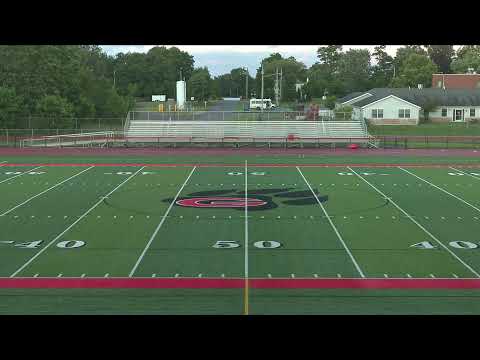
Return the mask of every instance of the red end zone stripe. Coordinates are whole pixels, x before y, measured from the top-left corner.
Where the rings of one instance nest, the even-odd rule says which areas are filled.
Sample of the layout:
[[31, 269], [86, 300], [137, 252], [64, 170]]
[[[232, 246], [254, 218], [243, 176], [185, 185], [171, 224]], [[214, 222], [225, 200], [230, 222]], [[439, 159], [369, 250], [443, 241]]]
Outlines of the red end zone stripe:
[[[70, 166], [79, 167], [91, 166], [104, 167], [139, 167], [143, 166], [154, 167], [191, 167], [195, 166], [200, 167], [243, 167], [245, 164], [188, 164], [184, 163], [162, 164], [136, 163], [74, 163], [44, 164], [40, 163], [32, 164], [23, 163], [17, 164], [7, 163], [0, 166], [7, 167], [35, 166], [52, 167]], [[296, 164], [248, 164], [249, 167], [301, 167], [368, 167], [372, 168], [383, 167], [396, 167], [400, 166], [407, 167], [433, 168], [434, 167], [444, 168], [449, 167], [474, 168], [480, 167], [480, 164], [411, 164], [407, 163], [389, 164], [309, 164], [305, 164], [300, 163]]]
[[[233, 279], [217, 278], [1, 278], [0, 283], [0, 288], [83, 288], [122, 289], [133, 288], [152, 289], [156, 288], [183, 289], [211, 289], [244, 288], [245, 284], [244, 279], [237, 278]], [[263, 289], [448, 289], [480, 289], [480, 279], [249, 279], [250, 288]]]

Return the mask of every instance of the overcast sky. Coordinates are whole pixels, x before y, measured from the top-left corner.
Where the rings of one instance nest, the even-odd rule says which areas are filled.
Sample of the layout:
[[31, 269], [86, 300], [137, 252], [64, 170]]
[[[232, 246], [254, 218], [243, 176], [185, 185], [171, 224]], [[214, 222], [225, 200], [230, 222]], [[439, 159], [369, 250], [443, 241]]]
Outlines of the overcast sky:
[[[194, 56], [195, 63], [195, 67], [200, 67], [207, 66], [211, 74], [215, 76], [230, 72], [231, 69], [241, 67], [248, 67], [250, 74], [254, 75], [262, 59], [273, 53], [277, 52], [286, 57], [293, 56], [299, 61], [303, 62], [306, 66], [310, 66], [316, 62], [316, 51], [320, 45], [174, 45], [178, 48]], [[110, 56], [120, 52], [146, 52], [156, 45], [103, 45], [102, 47]], [[363, 46], [357, 45], [349, 46], [344, 44], [344, 51], [351, 48], [360, 49], [367, 49], [373, 52], [375, 45], [367, 45]], [[394, 57], [396, 51], [399, 46], [387, 45], [387, 52]], [[172, 45], [165, 45], [169, 47]]]

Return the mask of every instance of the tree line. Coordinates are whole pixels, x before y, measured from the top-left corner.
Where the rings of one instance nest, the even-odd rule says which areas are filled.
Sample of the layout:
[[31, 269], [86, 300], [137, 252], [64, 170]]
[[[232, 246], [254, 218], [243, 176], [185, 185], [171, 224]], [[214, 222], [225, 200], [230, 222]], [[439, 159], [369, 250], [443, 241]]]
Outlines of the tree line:
[[323, 104], [331, 107], [337, 98], [356, 91], [365, 91], [374, 87], [415, 87], [419, 84], [429, 88], [433, 72], [464, 73], [471, 69], [480, 72], [480, 45], [464, 45], [456, 51], [452, 45], [408, 45], [399, 48], [394, 56], [387, 54], [385, 45], [376, 46], [373, 52], [363, 49], [352, 49], [345, 51], [341, 45], [330, 45], [317, 48], [317, 62], [309, 67], [294, 58], [275, 53], [261, 60], [255, 74], [251, 74], [244, 68], [235, 68], [226, 74], [212, 76], [207, 67], [195, 67], [194, 56], [175, 47], [156, 46], [145, 53], [119, 53], [110, 57], [97, 45], [32, 45], [7, 46], [3, 44], [0, 48], [0, 128], [14, 128], [19, 126], [19, 118], [27, 116], [40, 116], [46, 119], [45, 127], [55, 128], [70, 127], [72, 118], [121, 118], [134, 107], [135, 99], [149, 99], [154, 94], [175, 98], [176, 82], [181, 78], [187, 81], [187, 94], [200, 101], [226, 97], [261, 97], [262, 64], [264, 71], [264, 97], [274, 99], [274, 85], [277, 69], [282, 70], [282, 102], [308, 101], [324, 98]]

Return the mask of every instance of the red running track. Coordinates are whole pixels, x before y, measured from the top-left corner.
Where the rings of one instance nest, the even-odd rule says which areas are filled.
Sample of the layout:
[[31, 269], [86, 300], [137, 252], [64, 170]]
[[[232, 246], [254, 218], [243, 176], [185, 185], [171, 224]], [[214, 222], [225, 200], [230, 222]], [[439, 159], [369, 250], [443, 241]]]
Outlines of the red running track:
[[[0, 288], [43, 289], [74, 289], [78, 288], [87, 289], [182, 289], [240, 289], [246, 287], [246, 281], [242, 278], [227, 279], [223, 278], [1, 278], [0, 283]], [[256, 278], [248, 281], [249, 288], [264, 289], [480, 289], [480, 279], [260, 279]]]

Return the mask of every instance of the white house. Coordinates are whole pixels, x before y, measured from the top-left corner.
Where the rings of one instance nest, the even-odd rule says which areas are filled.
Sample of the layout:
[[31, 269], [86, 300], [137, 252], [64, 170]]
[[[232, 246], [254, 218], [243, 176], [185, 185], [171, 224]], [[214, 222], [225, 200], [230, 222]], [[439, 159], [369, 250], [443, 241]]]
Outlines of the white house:
[[424, 115], [424, 109], [429, 109], [428, 117], [431, 122], [463, 122], [475, 119], [480, 119], [480, 89], [446, 89], [430, 88], [426, 89], [418, 88], [376, 88], [364, 93], [354, 93], [337, 100], [336, 107], [349, 106], [353, 107], [353, 118], [366, 120], [373, 124], [389, 125], [416, 125]]

